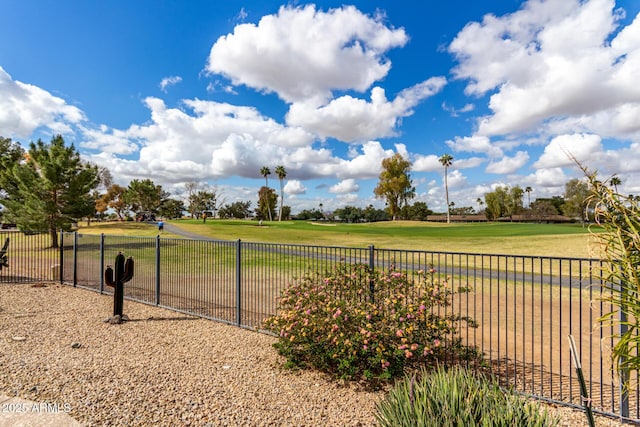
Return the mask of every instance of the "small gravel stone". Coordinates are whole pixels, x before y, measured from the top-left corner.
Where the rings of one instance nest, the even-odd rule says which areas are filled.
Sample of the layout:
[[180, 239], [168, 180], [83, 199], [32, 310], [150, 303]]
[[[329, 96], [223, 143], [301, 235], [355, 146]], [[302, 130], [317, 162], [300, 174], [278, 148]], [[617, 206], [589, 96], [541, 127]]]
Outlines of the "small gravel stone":
[[[131, 321], [118, 324], [103, 323], [104, 316], [112, 310], [112, 297], [85, 290], [55, 284], [44, 287], [2, 284], [0, 290], [0, 392], [36, 401], [68, 406], [72, 417], [86, 425], [130, 426], [139, 425], [240, 426], [375, 426], [375, 405], [384, 395], [384, 390], [368, 391], [351, 384], [333, 381], [323, 374], [311, 371], [289, 371], [281, 369], [283, 360], [272, 346], [277, 339], [271, 336], [199, 318], [185, 320], [184, 314], [125, 300], [125, 308]], [[586, 419], [580, 411], [548, 405], [549, 409], [562, 417], [562, 426], [586, 425]], [[621, 425], [615, 420], [598, 416], [597, 425], [601, 427]], [[69, 341], [72, 347], [83, 351], [69, 351]], [[17, 340], [26, 334], [29, 339]]]

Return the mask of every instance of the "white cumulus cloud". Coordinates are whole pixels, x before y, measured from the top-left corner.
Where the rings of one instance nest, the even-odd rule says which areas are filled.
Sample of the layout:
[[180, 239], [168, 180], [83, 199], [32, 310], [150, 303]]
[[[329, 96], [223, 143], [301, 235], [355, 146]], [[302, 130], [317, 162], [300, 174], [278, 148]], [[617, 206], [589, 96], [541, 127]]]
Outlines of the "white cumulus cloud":
[[351, 5], [326, 11], [316, 10], [315, 4], [302, 7], [284, 6], [279, 9], [278, 13], [262, 17], [257, 25], [249, 23], [237, 25], [232, 33], [221, 37], [212, 46], [206, 67], [207, 72], [224, 75], [236, 85], [244, 85], [262, 91], [276, 93], [287, 102], [315, 99], [321, 103], [330, 98], [333, 90], [349, 90], [366, 91], [374, 82], [386, 77], [391, 65], [384, 55], [390, 49], [403, 46], [409, 40], [403, 29], [389, 28], [376, 17], [369, 17]]
[[15, 80], [0, 66], [0, 128], [6, 137], [27, 138], [38, 128], [46, 128], [51, 133], [67, 134], [72, 131], [74, 125], [78, 125], [86, 120], [84, 113], [77, 107], [67, 104], [66, 101], [38, 87]]
[[404, 90], [392, 101], [387, 100], [384, 89], [375, 86], [371, 91], [370, 101], [356, 98], [346, 95], [332, 100], [327, 104], [319, 107], [312, 103], [299, 102], [292, 104], [286, 117], [287, 123], [292, 126], [299, 126], [324, 138], [331, 137], [348, 142], [360, 141], [392, 136], [396, 135], [396, 127], [401, 118], [412, 115], [414, 107], [426, 98], [440, 91], [446, 85], [446, 79], [439, 77], [435, 77], [412, 87]]
[[454, 152], [468, 152], [483, 153], [490, 157], [499, 157], [503, 156], [503, 152], [501, 148], [491, 143], [490, 139], [485, 136], [474, 135], [469, 137], [457, 137], [452, 140], [445, 141], [446, 143]]
[[533, 166], [539, 168], [551, 168], [567, 166], [575, 166], [574, 158], [583, 163], [592, 160], [597, 160], [601, 155], [603, 149], [600, 136], [591, 134], [574, 134], [570, 135], [561, 135], [554, 138], [545, 148], [543, 153]]
[[502, 174], [510, 174], [515, 172], [522, 167], [527, 163], [529, 159], [529, 154], [525, 151], [518, 151], [514, 157], [505, 156], [499, 160], [490, 162], [485, 171], [489, 173]]
[[306, 188], [302, 182], [298, 180], [288, 180], [284, 187], [284, 190], [287, 195], [296, 195], [305, 194], [307, 190]]
[[330, 193], [339, 194], [353, 193], [359, 191], [360, 187], [354, 179], [346, 179], [330, 187], [329, 190]]
[[627, 26], [620, 29], [621, 12], [615, 8], [615, 0], [550, 0], [546, 1], [530, 0], [517, 12], [499, 17], [487, 14], [482, 21], [467, 24], [448, 47], [459, 62], [454, 71], [455, 78], [468, 80], [466, 93], [480, 95], [493, 91], [489, 104], [492, 114], [480, 119], [478, 123], [478, 134], [489, 136], [540, 130], [541, 125], [562, 127], [565, 133], [586, 132], [617, 137], [639, 133], [640, 86], [635, 83], [640, 72], [640, 15]]

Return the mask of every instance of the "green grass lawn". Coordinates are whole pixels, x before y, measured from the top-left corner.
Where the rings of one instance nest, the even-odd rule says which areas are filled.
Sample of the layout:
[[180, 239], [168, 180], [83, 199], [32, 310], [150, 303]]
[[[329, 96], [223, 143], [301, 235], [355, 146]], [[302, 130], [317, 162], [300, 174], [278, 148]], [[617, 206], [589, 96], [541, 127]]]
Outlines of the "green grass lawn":
[[[579, 224], [475, 223], [450, 224], [408, 221], [401, 221], [355, 224], [332, 223], [303, 221], [265, 221], [261, 227], [257, 221], [231, 220], [209, 220], [205, 223], [197, 220], [177, 220], [168, 222], [190, 232], [224, 240], [241, 240], [249, 242], [289, 243], [331, 246], [365, 247], [371, 245], [382, 248], [471, 253], [529, 255], [568, 257], [598, 257], [597, 245], [592, 230]], [[157, 228], [153, 225], [130, 222], [118, 223], [95, 223], [88, 227], [81, 227], [79, 232], [147, 236], [157, 236]], [[177, 237], [165, 232], [162, 237]]]

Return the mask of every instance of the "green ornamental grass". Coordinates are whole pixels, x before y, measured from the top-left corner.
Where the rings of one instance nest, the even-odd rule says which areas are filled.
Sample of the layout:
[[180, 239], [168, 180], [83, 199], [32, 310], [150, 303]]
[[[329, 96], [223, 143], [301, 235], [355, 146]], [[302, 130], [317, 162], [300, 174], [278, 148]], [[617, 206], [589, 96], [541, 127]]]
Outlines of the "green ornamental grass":
[[523, 397], [501, 389], [496, 383], [476, 374], [469, 370], [459, 367], [448, 369], [440, 367], [431, 372], [421, 370], [419, 378], [407, 376], [401, 381], [377, 404], [375, 417], [381, 427], [472, 427], [476, 426], [517, 427], [557, 426], [559, 421], [538, 404]]

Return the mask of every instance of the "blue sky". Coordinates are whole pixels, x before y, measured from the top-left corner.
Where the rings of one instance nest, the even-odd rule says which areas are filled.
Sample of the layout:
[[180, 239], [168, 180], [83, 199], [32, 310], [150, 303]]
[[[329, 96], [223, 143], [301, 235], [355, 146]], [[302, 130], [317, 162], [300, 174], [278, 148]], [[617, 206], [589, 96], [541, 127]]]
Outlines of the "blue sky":
[[[533, 187], [531, 198], [562, 195], [566, 181], [581, 174], [567, 154], [607, 177], [616, 174], [623, 180], [619, 191], [640, 195], [640, 3], [636, 0], [530, 0], [419, 2], [381, 1], [292, 3], [265, 1], [60, 1], [0, 0], [0, 135], [27, 144], [60, 133], [89, 161], [109, 168], [119, 184], [148, 177], [179, 198], [186, 182], [194, 181], [215, 187], [226, 203], [251, 199], [255, 208], [258, 188], [265, 183], [259, 168], [286, 166], [285, 203], [297, 211], [322, 205], [326, 211], [347, 205], [384, 207], [384, 202], [373, 197], [383, 159], [399, 152], [413, 163], [412, 174], [418, 199], [434, 210], [444, 210], [443, 168], [436, 159], [447, 152], [455, 158], [449, 172], [450, 198], [457, 206], [470, 206], [498, 185]], [[280, 190], [274, 172], [268, 184]]]

